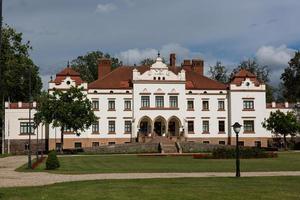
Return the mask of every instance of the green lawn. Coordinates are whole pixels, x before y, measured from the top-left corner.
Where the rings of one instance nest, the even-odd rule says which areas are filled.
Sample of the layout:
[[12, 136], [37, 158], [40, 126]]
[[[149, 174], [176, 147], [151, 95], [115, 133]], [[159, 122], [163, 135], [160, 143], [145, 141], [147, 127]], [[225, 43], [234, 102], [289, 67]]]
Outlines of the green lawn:
[[151, 179], [129, 180], [115, 180], [93, 181], [76, 182], [62, 183], [39, 187], [5, 188], [0, 188], [0, 199], [7, 200], [96, 200], [106, 199], [119, 200], [155, 200], [159, 199], [166, 200], [189, 200], [202, 199], [225, 200], [271, 200], [278, 199], [283, 200], [300, 199], [300, 177], [253, 177], [249, 178], [193, 178], [171, 179]]
[[[59, 158], [61, 166], [60, 168], [54, 171], [48, 171], [55, 173], [73, 174], [96, 173], [119, 173], [142, 172], [233, 172], [235, 169], [235, 159], [194, 159], [190, 156], [183, 156], [179, 157], [167, 156], [160, 157], [150, 156], [122, 155], [96, 155], [94, 156], [75, 156], [61, 157]], [[278, 158], [258, 159], [245, 159], [241, 160], [241, 171], [300, 171], [300, 153], [288, 152], [290, 153], [280, 153]], [[45, 163], [42, 163], [35, 171], [44, 171], [45, 167]], [[20, 171], [26, 171], [26, 164], [17, 170]]]

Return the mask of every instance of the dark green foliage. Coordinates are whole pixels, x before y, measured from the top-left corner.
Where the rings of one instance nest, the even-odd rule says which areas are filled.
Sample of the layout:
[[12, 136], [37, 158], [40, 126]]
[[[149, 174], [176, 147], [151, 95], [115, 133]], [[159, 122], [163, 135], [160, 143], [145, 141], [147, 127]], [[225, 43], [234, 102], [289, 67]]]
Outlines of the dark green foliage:
[[283, 88], [284, 86], [283, 95], [286, 100], [294, 102], [298, 100], [300, 100], [300, 51], [296, 52], [294, 57], [290, 60], [289, 65], [284, 71], [282, 75], [281, 74], [281, 79], [283, 82]]
[[113, 69], [122, 65], [122, 62], [118, 60], [119, 59], [111, 56], [107, 53], [106, 54], [100, 51], [90, 51], [92, 52], [88, 52], [86, 55], [80, 56], [79, 56], [75, 59], [71, 61], [72, 68], [78, 72], [80, 73], [81, 78], [89, 83], [95, 80], [97, 80], [98, 76], [98, 60], [101, 58], [110, 58], [112, 61], [112, 69]]
[[[245, 147], [240, 147], [240, 158], [262, 158], [277, 157], [277, 154], [273, 153], [268, 153], [264, 151], [265, 150], [259, 148]], [[226, 159], [235, 158], [236, 156], [236, 149], [234, 148], [230, 148], [220, 147], [222, 148], [217, 148], [213, 150], [212, 154], [212, 158], [219, 159]]]
[[279, 134], [284, 136], [285, 149], [286, 147], [287, 149], [287, 143], [286, 136], [289, 135], [293, 135], [297, 133], [297, 131], [300, 131], [300, 126], [294, 113], [295, 112], [287, 112], [285, 115], [285, 113], [278, 110], [275, 112], [271, 112], [269, 118], [264, 120], [263, 124], [262, 122], [263, 127], [275, 134]]
[[[52, 123], [53, 127], [61, 127], [61, 134], [66, 129], [72, 129], [75, 133], [80, 134], [79, 131], [83, 131], [91, 126], [97, 119], [92, 110], [92, 106], [90, 101], [82, 91], [82, 88], [72, 87], [65, 91], [55, 90], [53, 94], [44, 93], [39, 97], [38, 101], [37, 112], [34, 117], [35, 124], [45, 123], [50, 124]], [[62, 135], [61, 143], [63, 149], [63, 133]]]
[[217, 61], [215, 65], [214, 66], [210, 66], [209, 72], [210, 76], [210, 78], [211, 78], [218, 81], [222, 83], [226, 83], [230, 80], [229, 79], [228, 71], [225, 66], [224, 67], [220, 61]]
[[[32, 49], [29, 41], [24, 43], [23, 39], [23, 35], [7, 25], [5, 25], [2, 30], [2, 42], [0, 58], [1, 71], [0, 75], [0, 120], [2, 121], [3, 110], [2, 99], [3, 97], [6, 102], [8, 99], [12, 102], [23, 101], [28, 101], [29, 99], [28, 90], [29, 92], [29, 68], [31, 72], [31, 88], [32, 97], [35, 98], [39, 95], [42, 87], [42, 83], [39, 74], [39, 68], [35, 65], [30, 57], [29, 53]], [[0, 122], [0, 131], [3, 124]]]
[[60, 167], [60, 164], [55, 151], [51, 151], [48, 153], [48, 157], [46, 161], [46, 169], [48, 170], [52, 170], [56, 169]]

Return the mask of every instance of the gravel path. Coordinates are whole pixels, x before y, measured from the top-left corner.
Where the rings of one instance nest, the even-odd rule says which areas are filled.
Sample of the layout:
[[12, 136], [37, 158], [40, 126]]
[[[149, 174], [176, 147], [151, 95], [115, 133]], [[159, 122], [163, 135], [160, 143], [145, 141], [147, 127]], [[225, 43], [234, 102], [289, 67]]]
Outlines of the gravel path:
[[[43, 172], [36, 172], [32, 173], [28, 172], [16, 172], [15, 169], [20, 166], [27, 162], [27, 156], [10, 156], [12, 157], [0, 158], [0, 187], [7, 187], [30, 186], [38, 186], [45, 185], [62, 182], [92, 180], [119, 179], [137, 179], [160, 178], [172, 178], [195, 177], [231, 177], [235, 176], [235, 173], [227, 172], [211, 172], [181, 173], [119, 173], [97, 174], [68, 175], [60, 174], [54, 174]], [[241, 176], [245, 177], [266, 176], [300, 176], [300, 171], [278, 171], [276, 172], [242, 172]]]

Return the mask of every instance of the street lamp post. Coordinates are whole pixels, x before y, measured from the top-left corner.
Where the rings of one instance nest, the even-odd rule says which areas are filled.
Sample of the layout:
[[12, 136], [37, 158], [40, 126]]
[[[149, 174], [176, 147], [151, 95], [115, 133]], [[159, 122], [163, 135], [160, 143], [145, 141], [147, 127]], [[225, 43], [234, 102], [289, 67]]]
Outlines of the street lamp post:
[[239, 133], [241, 129], [242, 125], [241, 125], [237, 122], [235, 122], [232, 126], [234, 131], [236, 134], [236, 177], [240, 177], [240, 159], [239, 144]]

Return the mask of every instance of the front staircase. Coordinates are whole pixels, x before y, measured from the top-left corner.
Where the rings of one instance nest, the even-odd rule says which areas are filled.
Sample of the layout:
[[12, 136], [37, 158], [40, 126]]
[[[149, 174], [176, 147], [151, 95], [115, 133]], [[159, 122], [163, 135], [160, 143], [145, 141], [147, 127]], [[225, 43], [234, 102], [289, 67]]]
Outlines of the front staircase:
[[159, 144], [160, 152], [163, 154], [173, 154], [180, 153], [182, 152], [179, 143], [173, 141], [169, 138], [161, 136], [156, 136], [150, 141], [148, 142], [157, 143]]

